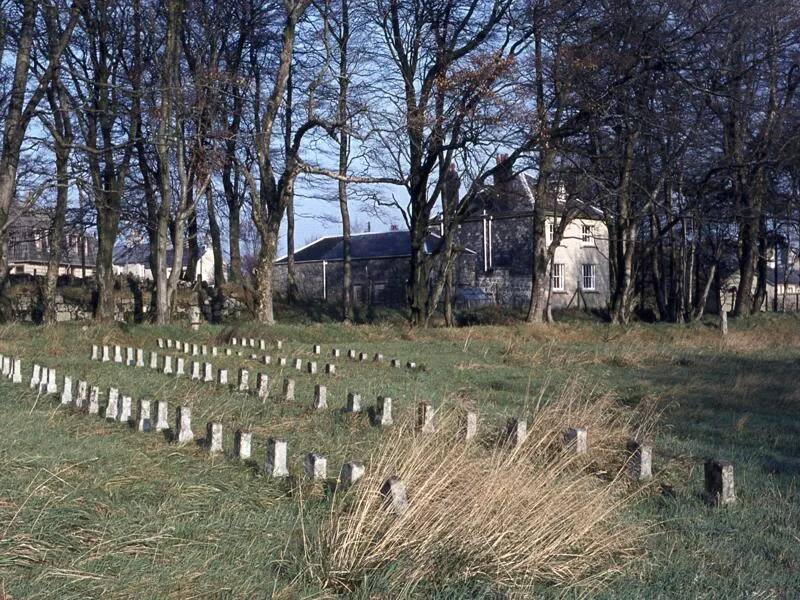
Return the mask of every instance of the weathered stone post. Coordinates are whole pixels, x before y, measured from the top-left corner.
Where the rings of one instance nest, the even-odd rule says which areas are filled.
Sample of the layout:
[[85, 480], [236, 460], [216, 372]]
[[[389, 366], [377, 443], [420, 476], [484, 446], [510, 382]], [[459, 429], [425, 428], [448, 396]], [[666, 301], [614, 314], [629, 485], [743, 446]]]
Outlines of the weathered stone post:
[[157, 401], [156, 406], [156, 410], [157, 410], [155, 430], [158, 431], [163, 431], [169, 429], [168, 412], [168, 402], [164, 401]]
[[38, 387], [41, 380], [41, 366], [35, 363], [32, 368], [32, 373], [29, 385], [30, 389], [34, 389]]
[[412, 361], [408, 361], [406, 366], [407, 366], [408, 369], [413, 370], [417, 368], [417, 367], [416, 363]]
[[244, 429], [238, 429], [234, 435], [234, 452], [235, 456], [242, 460], [246, 460], [251, 457], [252, 437], [252, 433]]
[[230, 343], [232, 346], [236, 346], [238, 345], [238, 341], [236, 337], [232, 337]]
[[126, 347], [126, 355], [125, 366], [135, 366], [135, 353], [133, 347]]
[[213, 371], [213, 367], [211, 363], [206, 362], [203, 366], [204, 366], [204, 371], [203, 382], [213, 382], [214, 380]]
[[317, 453], [310, 453], [306, 455], [305, 461], [305, 469], [307, 477], [313, 480], [325, 480], [327, 477], [327, 458]]
[[318, 410], [327, 409], [327, 394], [326, 387], [318, 384], [315, 385], [314, 400], [314, 408]]
[[278, 361], [279, 366], [283, 367], [286, 366], [287, 366], [287, 358], [283, 357], [280, 357]]
[[313, 375], [317, 373], [317, 363], [313, 361], [309, 361], [307, 364], [307, 369], [308, 373]]
[[264, 339], [260, 339], [259, 342], [259, 349], [263, 351], [264, 350], [266, 350], [266, 342]]
[[75, 406], [82, 409], [86, 404], [88, 400], [88, 382], [84, 380], [79, 380], [78, 382], [76, 398], [75, 399]]
[[222, 436], [223, 430], [222, 423], [218, 422], [208, 422], [206, 429], [206, 438], [205, 442], [206, 448], [210, 454], [217, 454], [222, 453], [223, 449], [222, 440]]
[[732, 463], [726, 460], [716, 459], [710, 459], [705, 462], [704, 470], [705, 472], [705, 484], [708, 503], [714, 506], [722, 506], [735, 503], [736, 499], [734, 484], [734, 475]]
[[167, 339], [166, 344], [167, 342], [167, 348], [170, 349], [174, 347], [174, 341], [171, 339]]
[[352, 360], [356, 359], [357, 355], [357, 353], [355, 349], [349, 349], [347, 353], [348, 358]]
[[330, 363], [326, 363], [325, 370], [326, 374], [330, 375], [334, 375], [336, 372], [335, 365]]
[[335, 358], [339, 358], [340, 356], [340, 349], [336, 348], [333, 348], [331, 354], [332, 357]]
[[475, 412], [467, 411], [462, 415], [461, 422], [461, 436], [466, 441], [472, 440], [477, 434], [477, 415]]
[[227, 369], [220, 369], [218, 372], [218, 384], [223, 385], [227, 385], [228, 383], [228, 373]]
[[158, 356], [157, 352], [151, 352], [150, 355], [150, 369], [155, 370], [159, 369], [158, 368]]
[[280, 340], [277, 340], [276, 343], [276, 348], [278, 349], [282, 349], [282, 344], [284, 343]]
[[401, 362], [399, 359], [392, 359], [391, 362], [391, 366], [394, 368], [400, 368], [402, 363]]
[[429, 403], [423, 402], [418, 404], [417, 417], [417, 429], [423, 433], [431, 433], [435, 432], [434, 413], [434, 407]]
[[342, 489], [347, 489], [356, 483], [365, 475], [365, 468], [363, 462], [353, 460], [344, 463], [340, 473], [340, 481], [339, 483]]
[[376, 353], [374, 356], [373, 361], [376, 362], [383, 362], [384, 358], [382, 354], [380, 353]]
[[199, 329], [201, 321], [201, 311], [199, 306], [191, 306], [190, 311], [191, 330], [196, 331]]
[[132, 416], [132, 397], [123, 395], [120, 399], [119, 413], [118, 417], [120, 422], [125, 424], [129, 424], [131, 420]]
[[206, 356], [208, 353], [208, 348], [206, 344], [202, 344], [201, 347], [201, 355]]
[[164, 362], [163, 373], [166, 374], [171, 374], [173, 373], [172, 362], [172, 357], [169, 355], [165, 355], [164, 358]]
[[363, 352], [359, 353], [359, 361], [362, 362], [366, 362], [368, 359], [368, 355], [366, 352]]
[[185, 374], [185, 359], [179, 356], [176, 360], [176, 368], [175, 373], [177, 377], [184, 376]]
[[295, 380], [288, 378], [284, 378], [283, 391], [284, 400], [289, 401], [293, 401], [295, 394]]
[[108, 392], [107, 403], [105, 411], [105, 419], [111, 421], [116, 421], [118, 417], [119, 399], [119, 393], [116, 388], [110, 387]]
[[275, 478], [286, 477], [290, 474], [287, 467], [287, 444], [285, 440], [278, 438], [268, 438], [267, 442], [266, 457], [266, 472], [267, 476]]
[[99, 414], [99, 396], [100, 394], [98, 386], [91, 386], [89, 394], [89, 399], [87, 409], [88, 414]]
[[646, 480], [652, 478], [652, 446], [648, 444], [642, 444], [634, 439], [630, 439], [627, 444], [627, 449], [631, 456], [628, 463], [628, 469], [630, 474], [634, 479], [641, 480]]
[[63, 376], [63, 386], [61, 395], [60, 400], [62, 405], [70, 404], [73, 400], [72, 393], [72, 380], [70, 376]]
[[92, 347], [91, 359], [92, 361], [96, 361], [100, 359], [100, 350], [98, 345], [93, 344]]
[[165, 347], [165, 343], [163, 338], [158, 338], [157, 343], [158, 341], [158, 347], [163, 349]]
[[238, 382], [237, 387], [238, 391], [243, 392], [249, 391], [249, 371], [241, 367], [238, 372]]
[[137, 348], [136, 351], [136, 361], [135, 366], [138, 367], [143, 367], [145, 366], [144, 357], [144, 350], [141, 348]]
[[215, 346], [214, 345], [211, 349], [211, 353], [214, 357], [218, 356], [218, 348]]
[[117, 363], [123, 363], [122, 350], [120, 346], [115, 344], [114, 349], [114, 362]]
[[584, 428], [570, 428], [565, 435], [565, 441], [566, 445], [574, 448], [574, 454], [585, 454], [588, 450], [588, 431]]
[[271, 356], [269, 355], [263, 355], [262, 359], [262, 363], [265, 365], [270, 365], [271, 363]]
[[191, 380], [201, 380], [201, 364], [196, 361], [192, 361], [191, 366]]
[[297, 358], [295, 359], [294, 360], [294, 366], [295, 370], [300, 371], [302, 370], [302, 366], [303, 362], [301, 358]]
[[105, 363], [106, 362], [110, 362], [110, 351], [109, 346], [105, 345], [104, 345], [102, 349], [102, 356], [101, 361]]
[[151, 401], [147, 399], [140, 399], [138, 405], [137, 431], [145, 433], [150, 432], [152, 428], [151, 415]]
[[723, 307], [720, 312], [720, 330], [723, 336], [727, 336], [728, 332], [728, 318], [727, 311]]
[[519, 448], [525, 443], [527, 436], [527, 423], [525, 419], [521, 418], [509, 418], [507, 422], [506, 433], [508, 444], [514, 448]]
[[21, 359], [14, 359], [13, 365], [12, 376], [12, 383], [22, 383], [22, 366]]
[[321, 346], [319, 345], [314, 345], [312, 349], [313, 354], [316, 355], [320, 355], [321, 353]]
[[48, 374], [46, 388], [46, 394], [54, 394], [58, 392], [58, 389], [56, 379], [56, 373], [55, 369], [50, 368], [52, 369], [48, 369]]
[[193, 433], [191, 429], [191, 411], [190, 407], [184, 406], [179, 406], [176, 410], [176, 441], [180, 444], [184, 444], [193, 440]]
[[194, 343], [193, 343], [191, 347], [192, 348], [191, 352], [193, 356], [199, 356], [200, 354], [200, 348], [198, 344]]
[[391, 476], [385, 481], [380, 490], [381, 495], [385, 498], [385, 504], [388, 509], [398, 515], [402, 514], [407, 510], [408, 506], [407, 490], [404, 482], [397, 476]]
[[348, 392], [347, 397], [346, 412], [353, 414], [361, 412], [361, 395], [353, 392]]
[[375, 424], [382, 426], [388, 426], [393, 424], [392, 411], [392, 398], [385, 396], [378, 396], [376, 404], [375, 420]]
[[257, 396], [263, 400], [267, 399], [269, 392], [269, 379], [267, 374], [263, 373], [257, 373]]
[[42, 366], [41, 370], [41, 374], [39, 378], [38, 387], [38, 394], [45, 394], [46, 392], [48, 377], [48, 368]]

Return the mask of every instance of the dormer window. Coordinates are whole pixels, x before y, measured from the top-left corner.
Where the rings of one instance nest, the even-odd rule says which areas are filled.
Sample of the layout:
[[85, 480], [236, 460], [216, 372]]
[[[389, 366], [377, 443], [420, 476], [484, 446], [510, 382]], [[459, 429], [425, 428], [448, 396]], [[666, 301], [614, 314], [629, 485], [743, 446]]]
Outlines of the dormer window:
[[593, 226], [584, 224], [582, 226], [582, 231], [581, 235], [582, 243], [587, 244], [593, 244], [594, 241], [593, 236]]

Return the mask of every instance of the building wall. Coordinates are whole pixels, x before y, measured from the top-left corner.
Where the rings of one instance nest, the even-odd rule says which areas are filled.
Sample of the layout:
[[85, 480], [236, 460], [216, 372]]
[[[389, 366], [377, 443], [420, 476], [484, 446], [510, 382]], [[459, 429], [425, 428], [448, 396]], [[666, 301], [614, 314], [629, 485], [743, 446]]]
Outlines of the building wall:
[[[45, 276], [47, 271], [47, 265], [42, 263], [22, 262], [11, 262], [9, 265], [9, 273], [14, 274], [22, 275]], [[62, 265], [59, 266], [59, 276], [64, 275], [72, 276], [78, 278], [82, 278], [85, 271], [86, 277], [90, 277], [94, 276], [94, 268], [88, 266], [84, 269], [79, 266]]]
[[[114, 265], [113, 269], [115, 274], [125, 276], [130, 275], [139, 279], [152, 281], [153, 277], [149, 264], [139, 263], [128, 263], [123, 265]], [[201, 280], [212, 285], [215, 283], [214, 278], [214, 261], [212, 248], [207, 248], [198, 261], [196, 271]], [[171, 273], [172, 269], [168, 267], [167, 272], [167, 277]]]

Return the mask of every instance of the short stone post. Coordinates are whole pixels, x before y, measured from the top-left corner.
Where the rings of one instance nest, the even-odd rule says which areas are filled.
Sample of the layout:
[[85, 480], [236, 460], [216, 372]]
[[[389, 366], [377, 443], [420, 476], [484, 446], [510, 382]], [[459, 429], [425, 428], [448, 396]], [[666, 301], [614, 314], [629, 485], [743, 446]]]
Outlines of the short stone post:
[[243, 392], [249, 391], [249, 371], [241, 367], [238, 372], [238, 380], [237, 387], [238, 391]]
[[92, 347], [91, 359], [92, 361], [96, 361], [100, 359], [100, 350], [98, 345], [93, 344]]
[[167, 339], [166, 344], [167, 344], [167, 348], [169, 349], [173, 348], [174, 344], [174, 341], [171, 339]]
[[477, 434], [477, 425], [478, 421], [476, 412], [466, 411], [461, 418], [461, 427], [460, 429], [462, 438], [466, 441], [472, 440]]
[[62, 392], [60, 398], [61, 404], [64, 405], [72, 403], [73, 399], [72, 394], [72, 380], [70, 376], [63, 376], [63, 385]]
[[22, 366], [21, 359], [14, 359], [13, 365], [12, 376], [12, 383], [22, 383]]
[[228, 383], [228, 373], [227, 369], [220, 369], [218, 372], [218, 384], [221, 385], [227, 385]]
[[631, 456], [628, 463], [628, 469], [631, 476], [637, 480], [646, 480], [652, 478], [652, 446], [648, 444], [640, 444], [636, 439], [632, 439], [627, 442], [627, 449]]
[[313, 375], [317, 373], [317, 363], [313, 361], [309, 361], [307, 364], [307, 369], [308, 373]]
[[223, 449], [222, 440], [222, 436], [223, 430], [222, 423], [218, 422], [207, 422], [205, 444], [207, 451], [211, 454], [217, 454], [222, 453]]
[[289, 401], [293, 401], [295, 394], [295, 381], [289, 378], [285, 378], [283, 386], [283, 394], [284, 400]]
[[118, 418], [120, 422], [126, 424], [130, 423], [132, 416], [132, 398], [129, 396], [122, 395], [119, 402], [120, 404], [118, 413]]
[[329, 375], [333, 375], [337, 372], [336, 371], [335, 365], [331, 363], [327, 363], [325, 367], [325, 373]]
[[306, 476], [313, 480], [325, 480], [327, 477], [327, 458], [317, 453], [309, 453], [304, 460]]
[[208, 349], [207, 345], [203, 344], [200, 348], [201, 352], [201, 355], [206, 356], [208, 353]]
[[46, 394], [54, 394], [58, 392], [58, 389], [56, 379], [56, 373], [55, 369], [48, 369], [48, 374], [46, 388]]
[[98, 386], [92, 386], [90, 389], [87, 410], [88, 414], [99, 414], [99, 396], [100, 394]]
[[266, 457], [266, 475], [273, 478], [286, 477], [290, 474], [287, 467], [287, 444], [285, 440], [278, 438], [268, 438], [267, 442]]
[[85, 406], [88, 400], [88, 382], [83, 380], [79, 380], [77, 387], [77, 393], [75, 399], [75, 406], [81, 409]]
[[373, 361], [378, 363], [383, 362], [384, 358], [382, 354], [380, 353], [376, 353], [373, 358]]
[[46, 392], [48, 376], [48, 369], [45, 367], [41, 367], [41, 374], [39, 378], [38, 387], [38, 394], [45, 394]]
[[354, 360], [357, 356], [356, 350], [352, 349], [349, 349], [347, 353], [348, 358], [352, 360]]
[[157, 352], [151, 352], [150, 355], [150, 369], [155, 370], [159, 369], [158, 368], [158, 356]]
[[133, 347], [126, 347], [126, 355], [125, 366], [135, 366], [135, 352]]
[[40, 382], [41, 378], [41, 366], [35, 363], [32, 368], [32, 373], [29, 385], [30, 388], [33, 389], [37, 388]]
[[431, 433], [435, 432], [434, 413], [434, 407], [429, 403], [423, 402], [418, 404], [417, 417], [417, 429], [423, 433]]
[[228, 356], [232, 356], [232, 350], [230, 348], [226, 348], [225, 350], [225, 354]]
[[144, 350], [141, 348], [137, 348], [136, 351], [136, 359], [135, 366], [138, 367], [143, 367], [145, 366], [144, 357]]
[[105, 345], [104, 345], [102, 349], [102, 356], [101, 361], [105, 363], [106, 362], [110, 362], [110, 351], [109, 346]]
[[173, 373], [172, 362], [172, 357], [169, 355], [165, 355], [164, 358], [164, 362], [163, 373], [166, 374], [171, 374]]
[[735, 494], [733, 464], [727, 460], [715, 459], [710, 459], [705, 462], [704, 470], [705, 472], [705, 485], [708, 503], [714, 506], [722, 506], [735, 503], [736, 499]]
[[120, 346], [119, 345], [115, 345], [114, 350], [114, 362], [117, 363], [123, 363], [122, 350]]
[[340, 356], [340, 349], [336, 348], [333, 348], [331, 354], [332, 357], [335, 358], [339, 358]]
[[147, 433], [152, 430], [151, 413], [151, 401], [147, 399], [140, 399], [138, 405], [137, 426], [137, 430], [143, 433]]
[[361, 395], [350, 391], [347, 395], [346, 412], [353, 414], [361, 412]]
[[119, 391], [115, 388], [111, 387], [108, 392], [107, 403], [105, 411], [105, 419], [111, 421], [116, 421], [118, 416], [119, 400]]
[[168, 412], [168, 401], [157, 401], [156, 406], [156, 412], [157, 410], [156, 418], [155, 431], [163, 431], [169, 429]]
[[184, 444], [193, 440], [193, 433], [191, 429], [191, 411], [190, 407], [184, 406], [179, 406], [176, 410], [176, 441], [180, 444]]
[[213, 367], [211, 363], [206, 362], [203, 366], [204, 367], [204, 371], [203, 382], [214, 382], [213, 371]]
[[386, 507], [392, 512], [398, 515], [402, 514], [407, 510], [408, 506], [407, 490], [404, 482], [397, 476], [391, 476], [385, 481], [380, 490], [381, 495], [384, 497]]
[[365, 468], [362, 462], [353, 460], [344, 463], [340, 473], [339, 484], [343, 489], [347, 489], [356, 483], [365, 475]]
[[214, 345], [211, 349], [211, 353], [214, 357], [218, 356], [218, 348], [215, 346]]
[[368, 360], [368, 354], [365, 352], [361, 352], [359, 355], [359, 360], [360, 362], [364, 362]]
[[234, 435], [234, 453], [236, 457], [242, 460], [246, 460], [251, 457], [252, 437], [252, 433], [244, 429], [237, 429]]
[[194, 343], [192, 345], [192, 352], [191, 352], [193, 356], [199, 356], [200, 354], [200, 348], [198, 344]]
[[277, 340], [276, 343], [276, 348], [278, 349], [282, 349], [282, 344], [284, 343], [280, 340]]
[[236, 346], [238, 345], [238, 341], [236, 337], [232, 337], [230, 343], [232, 346]]
[[262, 350], [266, 350], [266, 342], [264, 339], [260, 339], [259, 342], [259, 349]]
[[584, 428], [569, 428], [565, 435], [565, 443], [570, 447], [574, 448], [574, 454], [585, 454], [588, 450], [588, 431]]
[[278, 361], [278, 365], [282, 367], [285, 366], [287, 366], [287, 359], [284, 357], [280, 357]]
[[319, 410], [327, 409], [327, 392], [326, 387], [318, 384], [315, 385], [314, 398], [314, 409]]
[[158, 338], [157, 343], [158, 343], [158, 347], [163, 349], [165, 347], [165, 343], [163, 338]]
[[391, 366], [394, 368], [400, 368], [402, 364], [400, 360], [398, 359], [392, 359], [391, 362]]
[[185, 359], [179, 356], [176, 360], [176, 364], [175, 375], [179, 377], [185, 375]]
[[527, 423], [525, 419], [519, 418], [509, 418], [507, 422], [506, 433], [506, 439], [510, 446], [514, 448], [518, 448], [522, 446], [526, 440], [527, 436]]
[[201, 321], [201, 311], [199, 306], [191, 306], [190, 311], [191, 330], [196, 331], [199, 329]]
[[271, 363], [271, 356], [269, 355], [263, 355], [262, 359], [262, 363], [265, 365], [270, 365]]
[[416, 363], [412, 361], [408, 361], [406, 366], [407, 366], [408, 369], [413, 370], [417, 368], [417, 367]]
[[379, 396], [376, 403], [375, 422], [376, 425], [385, 426], [393, 425], [392, 410], [392, 398], [384, 396]]
[[201, 363], [196, 361], [191, 362], [191, 380], [201, 380]]
[[294, 360], [294, 366], [295, 370], [300, 371], [302, 370], [302, 366], [303, 362], [301, 358], [297, 358], [295, 359]]
[[312, 349], [313, 354], [316, 355], [320, 355], [321, 353], [321, 346], [319, 345], [314, 345]]
[[257, 396], [263, 400], [267, 399], [269, 392], [269, 379], [267, 374], [263, 373], [258, 373], [257, 376], [257, 389], [256, 387]]

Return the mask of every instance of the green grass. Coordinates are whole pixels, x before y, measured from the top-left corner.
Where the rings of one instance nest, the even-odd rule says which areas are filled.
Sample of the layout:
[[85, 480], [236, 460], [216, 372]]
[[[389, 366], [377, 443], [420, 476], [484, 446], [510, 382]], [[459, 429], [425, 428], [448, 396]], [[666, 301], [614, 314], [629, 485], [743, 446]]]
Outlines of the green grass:
[[[760, 316], [744, 323], [733, 323], [726, 341], [710, 326], [639, 325], [624, 330], [582, 320], [541, 328], [517, 325], [411, 332], [397, 324], [344, 327], [337, 324], [205, 326], [197, 333], [181, 327], [66, 325], [44, 329], [18, 325], [0, 328], [0, 352], [24, 357], [24, 385], [0, 384], [0, 598], [79, 598], [300, 597], [329, 595], [315, 576], [314, 555], [305, 545], [326, 512], [327, 500], [319, 490], [269, 480], [260, 475], [266, 436], [283, 436], [289, 441], [290, 469], [300, 479], [303, 454], [314, 450], [328, 455], [330, 476], [350, 457], [366, 458], [381, 434], [364, 419], [341, 415], [347, 391], [358, 391], [369, 406], [380, 393], [394, 398], [395, 418], [411, 417], [418, 400], [472, 405], [482, 413], [482, 427], [499, 426], [505, 415], [531, 413], [540, 396], [547, 401], [575, 377], [598, 393], [610, 391], [625, 405], [654, 402], [665, 411], [655, 441], [656, 480], [628, 518], [655, 524], [642, 549], [642, 560], [632, 563], [601, 592], [606, 598], [790, 598], [800, 596], [800, 505], [797, 488], [800, 471], [800, 321], [794, 317]], [[284, 350], [268, 349], [271, 356], [312, 358], [311, 344], [322, 343], [324, 355], [316, 358], [321, 372], [333, 346], [383, 355], [423, 365], [416, 371], [337, 359], [337, 374], [312, 376], [231, 356], [208, 358], [217, 367], [228, 367], [231, 383], [241, 365], [269, 373], [274, 397], [266, 402], [209, 384], [195, 383], [143, 369], [88, 361], [92, 342], [155, 349], [157, 336], [221, 345], [231, 335], [284, 340]], [[34, 359], [63, 373], [140, 398], [167, 399], [172, 412], [179, 402], [192, 404], [195, 435], [201, 435], [208, 420], [224, 421], [225, 447], [230, 450], [234, 428], [247, 425], [254, 431], [254, 464], [242, 465], [228, 457], [208, 458], [198, 446], [175, 448], [157, 434], [144, 435], [60, 407], [55, 399], [39, 398], [26, 387]], [[722, 456], [734, 461], [738, 503], [723, 510], [707, 508], [702, 499], [702, 462], [706, 456]], [[409, 595], [442, 597], [491, 597], [485, 582], [465, 582], [463, 586], [409, 590]], [[311, 408], [314, 382], [327, 384], [329, 411], [316, 414]], [[284, 375], [293, 374], [297, 382], [295, 403], [276, 402]], [[354, 594], [358, 597], [386, 597], [378, 572]], [[550, 596], [562, 591], [542, 589], [535, 592]]]

